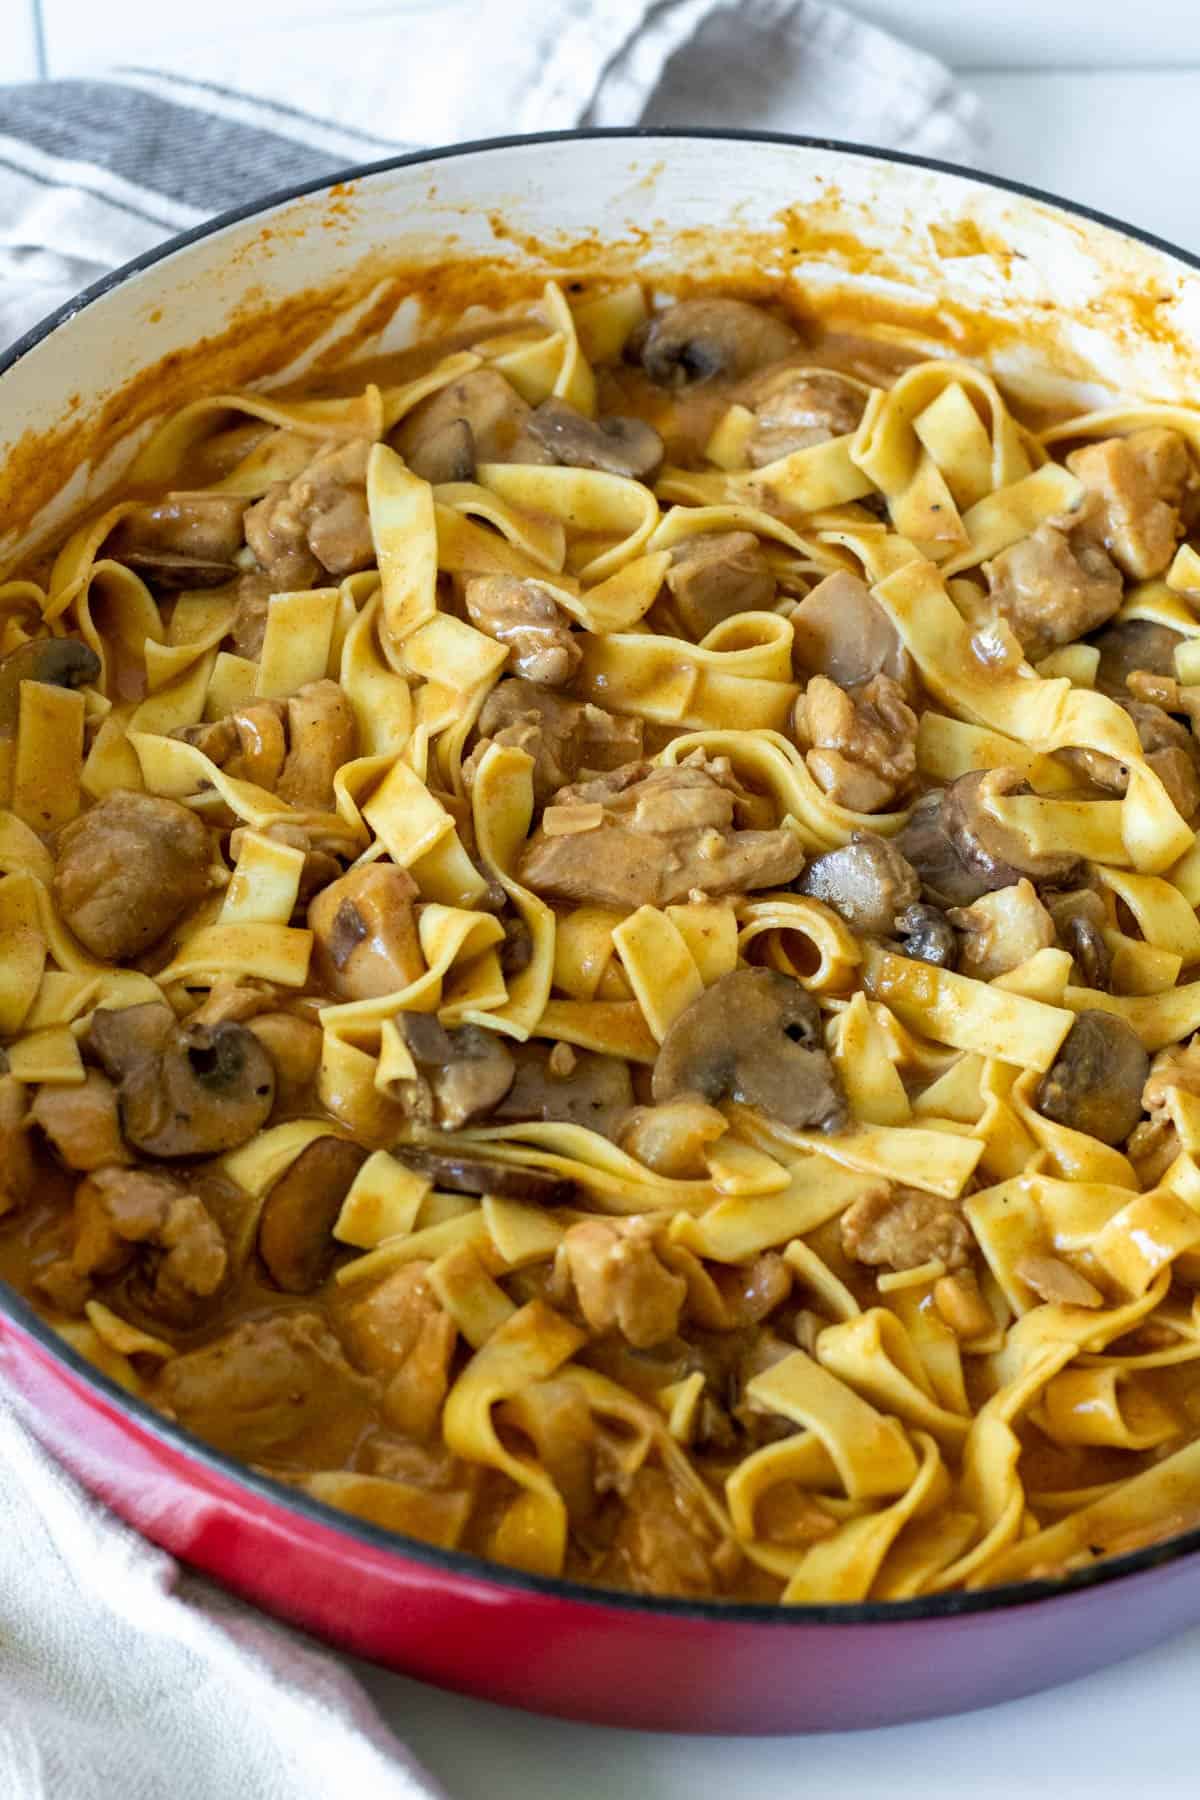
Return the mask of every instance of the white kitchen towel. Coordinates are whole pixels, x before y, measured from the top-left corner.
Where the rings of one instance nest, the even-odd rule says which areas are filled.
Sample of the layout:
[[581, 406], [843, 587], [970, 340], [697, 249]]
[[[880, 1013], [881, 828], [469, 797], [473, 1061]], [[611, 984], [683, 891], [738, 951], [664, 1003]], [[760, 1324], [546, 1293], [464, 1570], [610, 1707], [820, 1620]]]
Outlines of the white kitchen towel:
[[[100, 78], [0, 87], [0, 348], [102, 273], [226, 207], [412, 146], [580, 125], [734, 126], [834, 137], [965, 162], [979, 145], [979, 107], [934, 60], [819, 0], [504, 0], [456, 0], [416, 7], [410, 3], [380, 14], [291, 29], [284, 38], [214, 33], [187, 56], [188, 76], [125, 68]], [[98, 1507], [48, 1459], [0, 1398], [0, 1800], [329, 1800], [398, 1800], [438, 1792], [379, 1721], [364, 1693], [337, 1661], [189, 1576]]]

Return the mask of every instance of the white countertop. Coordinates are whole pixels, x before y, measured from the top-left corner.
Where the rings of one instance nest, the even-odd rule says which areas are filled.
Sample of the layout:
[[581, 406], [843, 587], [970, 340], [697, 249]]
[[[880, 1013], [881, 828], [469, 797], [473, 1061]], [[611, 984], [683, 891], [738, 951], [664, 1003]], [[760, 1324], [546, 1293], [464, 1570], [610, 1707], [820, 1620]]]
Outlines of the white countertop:
[[[1194, 1719], [1200, 1682], [1200, 1628], [1132, 1662], [1038, 1697], [958, 1718], [866, 1734], [768, 1740], [679, 1738], [567, 1725], [472, 1702], [355, 1664], [385, 1717], [459, 1800], [604, 1800], [621, 1791], [642, 1800], [690, 1800], [715, 1793], [737, 1800], [792, 1800], [798, 1791], [857, 1800], [991, 1800], [1044, 1791], [1058, 1800], [1121, 1800], [1176, 1784], [1183, 1794], [1197, 1787]], [[954, 62], [987, 105], [993, 136], [982, 166], [1134, 220], [1187, 248], [1200, 250], [1200, 161], [1195, 118], [1200, 109], [1200, 7], [1195, 0], [1099, 0], [1053, 10], [1042, 0], [862, 0], [858, 10]], [[30, 77], [41, 68], [62, 76], [120, 60], [169, 65], [172, 6], [153, 0], [3, 0], [0, 82]], [[253, 22], [330, 16], [331, 0], [257, 0]], [[209, 0], [204, 13], [216, 32], [245, 11], [242, 0]]]

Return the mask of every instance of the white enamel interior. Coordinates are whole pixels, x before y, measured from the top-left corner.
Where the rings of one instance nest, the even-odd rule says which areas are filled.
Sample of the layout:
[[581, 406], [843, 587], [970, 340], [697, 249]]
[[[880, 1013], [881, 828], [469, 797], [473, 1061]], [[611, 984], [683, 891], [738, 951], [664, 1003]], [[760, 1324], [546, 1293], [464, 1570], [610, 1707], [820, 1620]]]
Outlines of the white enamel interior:
[[[800, 286], [819, 305], [836, 291], [973, 310], [1012, 326], [989, 353], [995, 370], [1019, 387], [1069, 379], [1085, 399], [1113, 392], [1170, 400], [1200, 393], [1200, 275], [1180, 258], [1102, 225], [963, 175], [924, 169], [834, 148], [749, 140], [710, 140], [669, 137], [566, 140], [478, 149], [363, 176], [345, 189], [292, 199], [173, 251], [82, 309], [17, 360], [0, 379], [0, 470], [24, 435], [91, 414], [138, 372], [218, 331], [247, 307], [268, 308], [302, 291], [343, 282], [386, 254], [405, 266], [473, 256], [552, 264], [554, 245], [598, 240], [594, 261], [619, 273], [685, 271], [718, 280], [723, 266], [750, 264]], [[96, 468], [67, 469], [57, 501], [32, 523], [12, 495], [0, 526], [0, 563], [111, 482], [135, 445], [130, 438]], [[412, 333], [412, 315], [393, 321], [391, 339]]]

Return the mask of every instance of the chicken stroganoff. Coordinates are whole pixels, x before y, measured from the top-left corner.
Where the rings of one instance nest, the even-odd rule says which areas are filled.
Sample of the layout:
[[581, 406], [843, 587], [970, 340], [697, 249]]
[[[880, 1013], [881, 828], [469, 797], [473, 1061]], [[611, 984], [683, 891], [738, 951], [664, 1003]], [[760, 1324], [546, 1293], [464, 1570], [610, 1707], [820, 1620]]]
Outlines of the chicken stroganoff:
[[0, 582], [0, 1270], [92, 1364], [224, 1453], [361, 1519], [526, 1571], [656, 1595], [809, 1603], [897, 1599], [1063, 1573], [1200, 1524], [1200, 751], [1200, 412], [1138, 404], [1068, 418], [1022, 411], [979, 366], [906, 348], [895, 329], [802, 330], [771, 303], [556, 282], [511, 315], [464, 316], [453, 336], [289, 394], [200, 397], [144, 442], [115, 501]]

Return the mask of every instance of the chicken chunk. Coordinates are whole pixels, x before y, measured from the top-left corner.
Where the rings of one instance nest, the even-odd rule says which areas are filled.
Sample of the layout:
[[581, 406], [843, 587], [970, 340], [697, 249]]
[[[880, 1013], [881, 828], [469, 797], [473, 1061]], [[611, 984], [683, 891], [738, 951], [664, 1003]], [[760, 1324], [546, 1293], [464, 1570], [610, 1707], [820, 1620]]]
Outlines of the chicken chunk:
[[322, 446], [305, 469], [289, 483], [278, 483], [244, 514], [245, 537], [262, 570], [270, 576], [276, 592], [310, 588], [323, 572], [340, 577], [371, 566], [375, 557], [366, 498], [366, 472], [371, 445], [365, 438]]
[[423, 1441], [435, 1432], [449, 1385], [450, 1366], [457, 1341], [457, 1329], [452, 1318], [442, 1309], [427, 1279], [430, 1263], [416, 1260], [396, 1270], [346, 1311], [343, 1334], [351, 1355], [363, 1370], [384, 1380], [384, 1410], [390, 1424], [407, 1435]]
[[59, 831], [53, 888], [56, 900], [67, 926], [93, 955], [113, 962], [133, 959], [159, 940], [208, 890], [210, 856], [207, 830], [200, 818], [175, 800], [117, 789]]
[[654, 769], [635, 763], [611, 775], [560, 790], [555, 803], [573, 816], [595, 821], [591, 829], [547, 833], [545, 821], [527, 842], [520, 863], [520, 879], [535, 891], [549, 898], [606, 905], [623, 911], [684, 900], [693, 889], [709, 894], [738, 893], [789, 883], [803, 866], [803, 851], [790, 830], [739, 830], [733, 827], [740, 791], [727, 769], [705, 765], [701, 762]]
[[635, 761], [642, 756], [643, 724], [640, 719], [611, 714], [601, 708], [560, 697], [547, 688], [517, 677], [500, 681], [485, 700], [478, 724], [479, 741], [464, 770], [469, 781], [480, 756], [491, 742], [525, 750], [534, 760], [533, 779], [535, 804], [540, 806], [583, 771], [610, 771]]
[[968, 907], [949, 910], [947, 917], [961, 933], [958, 968], [964, 974], [986, 982], [1017, 967], [1041, 949], [1052, 947], [1056, 941], [1055, 923], [1029, 880], [1023, 879], [1016, 883], [981, 896]]
[[1170, 562], [1183, 527], [1179, 509], [1192, 498], [1196, 478], [1186, 440], [1176, 431], [1154, 427], [1084, 445], [1067, 456], [1067, 467], [1083, 482], [1090, 499], [1078, 532], [1103, 546], [1128, 577], [1142, 581], [1163, 573]]
[[501, 1036], [472, 1023], [446, 1030], [433, 1015], [401, 1012], [395, 1015], [417, 1071], [415, 1078], [393, 1082], [394, 1093], [412, 1120], [424, 1127], [453, 1131], [489, 1115], [512, 1086], [516, 1063]]
[[822, 676], [814, 676], [796, 703], [796, 736], [806, 746], [806, 763], [816, 782], [834, 803], [860, 813], [879, 812], [892, 804], [915, 775], [917, 719], [897, 683], [882, 673], [855, 690], [844, 690]]
[[1151, 1114], [1161, 1113], [1166, 1106], [1171, 1090], [1178, 1090], [1200, 1097], [1200, 1034], [1196, 1034], [1186, 1043], [1171, 1046], [1155, 1055], [1142, 1095], [1142, 1107]]
[[586, 1219], [568, 1228], [559, 1253], [572, 1282], [587, 1326], [598, 1335], [616, 1331], [635, 1349], [649, 1349], [675, 1336], [687, 1291], [686, 1281], [661, 1262], [656, 1250], [657, 1223], [646, 1216], [619, 1219]]
[[1099, 627], [1119, 609], [1123, 592], [1121, 575], [1103, 547], [1081, 535], [1078, 542], [1050, 524], [1042, 524], [1029, 536], [1008, 547], [984, 567], [995, 609], [1009, 623], [1029, 660], [1037, 662], [1057, 646], [1071, 643]]
[[889, 1189], [882, 1187], [867, 1191], [846, 1210], [841, 1219], [842, 1248], [849, 1259], [872, 1266], [887, 1266], [896, 1270], [912, 1268], [938, 1258], [951, 1272], [967, 1265], [973, 1239], [957, 1201], [903, 1185]]
[[912, 662], [886, 612], [860, 578], [842, 570], [824, 578], [801, 600], [792, 615], [794, 639], [794, 661], [800, 676], [822, 675], [843, 688], [856, 688], [879, 674], [888, 675], [909, 693], [912, 682]]
[[860, 386], [833, 370], [783, 369], [755, 382], [746, 396], [758, 419], [747, 445], [749, 459], [754, 468], [766, 465], [794, 452], [856, 431], [866, 405], [866, 395]]
[[637, 1592], [697, 1599], [721, 1590], [720, 1570], [723, 1559], [713, 1557], [716, 1547], [712, 1523], [695, 1502], [682, 1496], [662, 1469], [644, 1467], [635, 1474], [625, 1495], [623, 1511], [611, 1554], [621, 1584]]
[[473, 625], [509, 649], [509, 664], [518, 676], [545, 687], [560, 687], [570, 680], [580, 665], [582, 653], [566, 617], [542, 584], [504, 574], [473, 576], [466, 581], [464, 595], [466, 610]]
[[36, 1171], [29, 1131], [29, 1118], [26, 1086], [9, 1075], [0, 1073], [0, 1217], [14, 1210], [28, 1198], [34, 1187]]
[[723, 620], [736, 614], [770, 607], [775, 595], [775, 579], [757, 538], [748, 531], [705, 532], [685, 539], [674, 549], [665, 580], [681, 622], [690, 637], [698, 641]]
[[94, 1171], [80, 1184], [75, 1197], [75, 1240], [71, 1255], [72, 1268], [80, 1277], [109, 1276], [120, 1272], [139, 1255], [148, 1285], [148, 1305], [168, 1318], [187, 1319], [198, 1300], [210, 1298], [223, 1284], [229, 1260], [221, 1230], [199, 1197], [168, 1175], [143, 1170], [111, 1167]]
[[181, 1423], [218, 1449], [245, 1460], [268, 1460], [302, 1468], [336, 1467], [344, 1463], [372, 1421], [374, 1385], [350, 1367], [337, 1340], [316, 1312], [292, 1311], [242, 1323], [210, 1343], [165, 1363], [153, 1397]]
[[181, 728], [174, 734], [197, 747], [228, 775], [258, 785], [301, 810], [329, 811], [334, 805], [334, 777], [343, 764], [356, 757], [359, 733], [353, 711], [339, 684], [327, 678], [306, 684], [285, 700], [265, 699], [251, 701], [219, 721]]
[[45, 1085], [40, 1088], [31, 1110], [31, 1121], [42, 1130], [64, 1163], [75, 1171], [88, 1172], [111, 1166], [129, 1165], [134, 1160], [121, 1136], [115, 1085], [100, 1070], [88, 1068], [82, 1086]]
[[576, 1124], [613, 1137], [634, 1102], [629, 1066], [622, 1058], [583, 1051], [575, 1052], [566, 1044], [558, 1044], [547, 1055], [543, 1048], [528, 1047], [519, 1052], [516, 1074], [511, 1088], [495, 1109], [494, 1116], [499, 1121], [557, 1120]]

